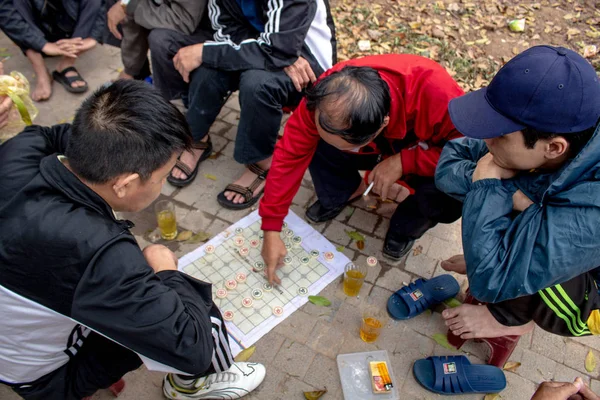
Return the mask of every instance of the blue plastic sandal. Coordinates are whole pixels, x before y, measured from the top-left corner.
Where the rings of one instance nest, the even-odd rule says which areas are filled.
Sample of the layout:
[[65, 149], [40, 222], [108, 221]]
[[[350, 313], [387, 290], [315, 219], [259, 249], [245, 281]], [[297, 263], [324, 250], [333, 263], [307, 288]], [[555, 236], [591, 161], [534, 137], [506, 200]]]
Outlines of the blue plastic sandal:
[[460, 289], [460, 286], [454, 277], [448, 274], [444, 274], [428, 280], [421, 278], [395, 292], [389, 299], [387, 305], [387, 310], [391, 317], [397, 320], [405, 320], [415, 317], [431, 307], [457, 295]]
[[426, 389], [433, 392], [444, 395], [454, 395], [472, 393], [498, 393], [506, 387], [506, 379], [502, 370], [496, 366], [478, 364], [474, 365], [464, 356], [433, 356], [425, 359], [417, 360], [413, 366], [413, 372], [416, 380]]

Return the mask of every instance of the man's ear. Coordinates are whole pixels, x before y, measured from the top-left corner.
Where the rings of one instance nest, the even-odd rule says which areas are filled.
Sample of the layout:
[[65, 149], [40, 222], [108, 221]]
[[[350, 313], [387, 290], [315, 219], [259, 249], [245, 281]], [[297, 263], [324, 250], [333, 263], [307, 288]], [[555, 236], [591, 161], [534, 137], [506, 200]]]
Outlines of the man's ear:
[[124, 175], [120, 176], [112, 186], [114, 192], [117, 197], [121, 199], [125, 197], [131, 189], [133, 184], [140, 179], [139, 173], [131, 173], [133, 174]]
[[545, 153], [545, 157], [550, 160], [555, 159], [564, 155], [569, 151], [569, 144], [565, 138], [561, 136], [557, 136], [549, 140], [546, 144]]
[[387, 116], [383, 118], [385, 119], [384, 120], [383, 123], [382, 128], [384, 128], [389, 124], [390, 118], [391, 117]]

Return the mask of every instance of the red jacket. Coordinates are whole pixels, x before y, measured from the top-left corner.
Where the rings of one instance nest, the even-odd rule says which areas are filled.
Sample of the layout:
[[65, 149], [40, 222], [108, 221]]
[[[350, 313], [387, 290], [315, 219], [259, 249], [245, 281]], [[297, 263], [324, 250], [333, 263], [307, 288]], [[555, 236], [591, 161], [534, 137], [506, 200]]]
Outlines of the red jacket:
[[[410, 174], [433, 177], [442, 148], [447, 141], [461, 136], [452, 124], [448, 112], [448, 104], [450, 100], [465, 93], [440, 65], [429, 59], [413, 55], [380, 55], [361, 58], [337, 64], [323, 75], [323, 77], [348, 65], [372, 67], [377, 70], [390, 88], [391, 99], [390, 122], [382, 134], [391, 142], [405, 138], [408, 132], [413, 132], [418, 140], [401, 150], [401, 159], [404, 176]], [[287, 214], [291, 203], [301, 184], [302, 178], [310, 163], [320, 138], [315, 125], [314, 113], [307, 109], [305, 99], [300, 104], [286, 124], [283, 137], [276, 146], [263, 197], [260, 203], [259, 212], [262, 218], [262, 230], [280, 231], [284, 219]], [[379, 152], [373, 142], [360, 151], [366, 153]]]

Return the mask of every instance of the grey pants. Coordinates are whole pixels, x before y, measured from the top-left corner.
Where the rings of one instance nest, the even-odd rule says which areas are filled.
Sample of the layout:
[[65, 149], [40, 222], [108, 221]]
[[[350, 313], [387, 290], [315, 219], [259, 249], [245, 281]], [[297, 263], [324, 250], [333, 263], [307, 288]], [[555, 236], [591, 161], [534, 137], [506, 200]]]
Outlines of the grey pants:
[[174, 66], [173, 58], [181, 48], [195, 44], [202, 43], [211, 38], [211, 34], [199, 29], [190, 36], [177, 31], [166, 29], [156, 29], [148, 30], [129, 20], [122, 23], [123, 37], [121, 44], [122, 58], [125, 73], [134, 76], [140, 75], [146, 61], [148, 50], [150, 50], [153, 79], [154, 84], [168, 100], [177, 99], [183, 94], [187, 94], [188, 86]]

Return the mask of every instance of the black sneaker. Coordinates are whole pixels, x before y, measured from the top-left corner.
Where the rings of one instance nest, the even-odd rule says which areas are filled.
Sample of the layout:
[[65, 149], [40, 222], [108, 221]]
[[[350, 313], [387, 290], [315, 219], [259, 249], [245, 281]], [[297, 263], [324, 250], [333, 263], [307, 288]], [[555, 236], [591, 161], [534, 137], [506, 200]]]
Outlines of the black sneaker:
[[409, 252], [415, 243], [415, 239], [411, 239], [403, 240], [399, 241], [387, 236], [384, 242], [383, 255], [395, 261], [399, 260]]

